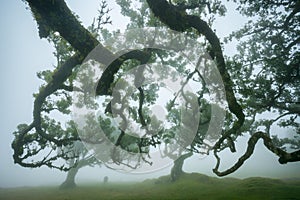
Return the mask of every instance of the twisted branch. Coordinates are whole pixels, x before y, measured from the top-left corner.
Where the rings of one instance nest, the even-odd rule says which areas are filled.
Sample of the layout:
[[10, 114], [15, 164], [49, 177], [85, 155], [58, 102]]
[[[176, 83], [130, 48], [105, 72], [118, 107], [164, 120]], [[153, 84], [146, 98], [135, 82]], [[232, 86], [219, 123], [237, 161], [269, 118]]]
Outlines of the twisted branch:
[[272, 140], [268, 135], [267, 133], [261, 132], [260, 131], [253, 134], [248, 141], [248, 143], [246, 151], [238, 160], [232, 167], [222, 172], [219, 171], [220, 161], [220, 160], [219, 156], [215, 153], [215, 157], [217, 158], [217, 163], [213, 171], [216, 175], [221, 176], [225, 176], [234, 172], [241, 167], [248, 158], [252, 155], [256, 145], [259, 139], [263, 139], [263, 143], [267, 148], [269, 150], [278, 156], [279, 158], [278, 160], [280, 164], [285, 164], [289, 162], [295, 162], [300, 161], [300, 150], [289, 153], [277, 147], [273, 144]]

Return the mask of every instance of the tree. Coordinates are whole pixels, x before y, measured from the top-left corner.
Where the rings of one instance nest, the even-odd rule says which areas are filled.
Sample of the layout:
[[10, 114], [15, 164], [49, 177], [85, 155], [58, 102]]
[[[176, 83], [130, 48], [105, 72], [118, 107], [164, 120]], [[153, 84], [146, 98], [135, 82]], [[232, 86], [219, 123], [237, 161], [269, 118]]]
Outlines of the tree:
[[179, 179], [179, 177], [183, 174], [182, 167], [185, 159], [193, 155], [192, 152], [190, 152], [180, 156], [179, 158], [174, 161], [174, 165], [171, 170], [171, 181], [175, 181]]
[[[78, 141], [77, 141], [70, 147], [72, 148], [68, 151], [69, 157], [71, 159], [66, 160], [67, 165], [68, 163], [69, 169], [67, 173], [67, 176], [64, 182], [60, 185], [60, 189], [67, 189], [76, 187], [75, 178], [80, 168], [82, 168], [86, 166], [90, 166], [101, 165], [101, 164], [100, 160], [96, 159], [93, 154], [89, 153], [89, 152], [85, 147], [82, 142]], [[64, 147], [67, 148], [69, 147]]]
[[[238, 169], [251, 155], [253, 152], [254, 147], [258, 139], [262, 138], [266, 147], [275, 154], [279, 156], [279, 162], [282, 164], [289, 162], [299, 161], [299, 150], [291, 153], [288, 153], [280, 148], [276, 147], [270, 138], [267, 133], [260, 131], [252, 132], [252, 135], [249, 140], [248, 147], [246, 152], [233, 167], [223, 172], [219, 172], [220, 157], [216, 153], [222, 148], [221, 146], [225, 139], [232, 141], [231, 137], [236, 138], [243, 129], [241, 129], [245, 121], [245, 116], [242, 107], [238, 104], [233, 92], [233, 84], [229, 75], [226, 71], [226, 67], [219, 40], [207, 25], [207, 24], [197, 17], [189, 15], [184, 15], [183, 19], [185, 23], [180, 23], [180, 26], [174, 25], [175, 18], [180, 17], [180, 5], [177, 11], [169, 4], [165, 1], [155, 1], [148, 0], [149, 5], [155, 14], [160, 17], [161, 20], [172, 28], [179, 31], [188, 29], [188, 28], [192, 27], [198, 30], [198, 32], [206, 36], [212, 47], [219, 70], [221, 73], [225, 85], [227, 102], [231, 113], [235, 114], [237, 121], [232, 124], [232, 128], [228, 129], [214, 146], [213, 149], [217, 161], [217, 165], [213, 171], [219, 176], [223, 176], [231, 173]], [[291, 1], [282, 4], [278, 3], [274, 3], [275, 5], [288, 6], [287, 10], [291, 13], [283, 15], [283, 19], [288, 23], [293, 16], [297, 17], [298, 9], [298, 3]], [[173, 14], [172, 17], [166, 16], [160, 12], [161, 10], [168, 11]], [[233, 142], [227, 142], [232, 151], [235, 151], [234, 144]], [[259, 5], [253, 1], [250, 2], [255, 5], [254, 11], [259, 10]], [[294, 119], [291, 124], [298, 126]], [[288, 62], [288, 67], [293, 67], [294, 65]], [[275, 91], [275, 96], [282, 93]], [[262, 13], [269, 13], [264, 10], [261, 10]], [[296, 41], [290, 43], [296, 45]], [[246, 3], [241, 0], [241, 4]], [[267, 9], [270, 4], [266, 4]]]
[[[72, 99], [71, 95], [73, 84], [74, 75], [71, 75], [57, 91], [48, 96], [44, 103], [41, 104], [41, 113], [40, 117], [42, 122], [41, 126], [34, 131], [34, 122], [30, 125], [19, 125], [18, 130], [14, 133], [16, 138], [12, 145], [14, 148], [19, 139], [23, 141], [24, 146], [19, 149], [21, 154], [22, 151], [26, 151], [26, 155], [20, 159], [25, 160], [32, 157], [31, 163], [23, 163], [25, 167], [39, 167], [44, 165], [52, 168], [56, 168], [60, 170], [68, 171], [66, 179], [60, 186], [61, 189], [72, 188], [76, 186], [75, 181], [75, 177], [79, 169], [86, 166], [93, 166], [101, 164], [100, 160], [96, 159], [92, 153], [85, 148], [81, 140], [79, 139], [75, 123], [69, 117]], [[74, 48], [56, 32], [52, 31], [47, 38], [48, 42], [53, 44], [55, 49], [54, 54], [57, 63], [55, 69], [42, 71], [37, 73], [38, 78], [44, 81], [44, 84], [40, 87], [40, 91], [45, 90], [46, 85], [50, 85], [53, 80], [53, 76], [58, 68], [61, 68], [62, 64], [69, 60], [75, 52]], [[90, 28], [92, 33], [97, 34], [97, 32], [103, 24], [110, 23], [108, 17], [104, 20], [102, 19], [108, 11], [106, 2], [102, 2], [97, 19]], [[57, 138], [63, 138], [67, 142], [59, 143]], [[44, 134], [48, 139], [39, 136], [38, 132]], [[23, 131], [27, 132], [27, 136], [23, 136]], [[40, 94], [33, 94], [38, 99]], [[40, 156], [44, 156], [44, 158], [39, 162]], [[33, 160], [39, 160], [36, 162]]]
[[[166, 157], [175, 144], [182, 145], [177, 155], [196, 153], [214, 153], [217, 163], [213, 171], [219, 176], [227, 175], [237, 170], [252, 154], [258, 140], [263, 139], [265, 146], [279, 157], [279, 164], [300, 161], [299, 138], [285, 138], [271, 137], [270, 126], [282, 118], [281, 126], [294, 128], [299, 133], [299, 77], [299, 19], [299, 3], [295, 1], [273, 2], [239, 1], [240, 11], [249, 16], [259, 13], [258, 21], [251, 21], [240, 31], [231, 36], [241, 38], [245, 35], [249, 35], [240, 45], [240, 54], [232, 58], [225, 58], [221, 43], [211, 26], [216, 15], [223, 16], [226, 10], [219, 0], [209, 1], [182, 1], [150, 0], [140, 1], [141, 8], [133, 9], [128, 1], [116, 1], [122, 6], [122, 14], [128, 16], [133, 20], [128, 28], [150, 26], [165, 26], [169, 29], [186, 34], [196, 39], [202, 36], [203, 44], [215, 62], [224, 86], [225, 100], [226, 106], [218, 105], [214, 106], [214, 102], [207, 101], [204, 97], [208, 94], [206, 82], [202, 80], [204, 71], [185, 68], [187, 62], [176, 54], [155, 48], [147, 48], [125, 52], [120, 56], [110, 47], [106, 47], [91, 33], [81, 25], [63, 1], [55, 0], [26, 0], [38, 24], [40, 37], [45, 38], [56, 32], [68, 42], [70, 46], [74, 49], [69, 58], [61, 62], [48, 79], [47, 83], [35, 96], [33, 115], [33, 123], [19, 126], [12, 144], [14, 151], [14, 161], [24, 167], [39, 167], [44, 165], [67, 171], [71, 168], [55, 165], [54, 161], [60, 158], [67, 160], [71, 159], [66, 151], [52, 156], [52, 149], [68, 146], [79, 140], [88, 143], [104, 143], [103, 138], [92, 138], [85, 134], [79, 138], [69, 127], [76, 128], [71, 124], [65, 129], [58, 123], [44, 116], [47, 107], [53, 108], [48, 97], [52, 95], [58, 95], [60, 91], [76, 91], [81, 93], [82, 101], [88, 101], [80, 89], [72, 84], [80, 64], [89, 53], [97, 46], [97, 51], [101, 53], [101, 58], [95, 61], [105, 66], [96, 88], [96, 95], [103, 97], [110, 97], [103, 109], [108, 118], [101, 117], [91, 122], [90, 127], [99, 124], [108, 130], [107, 139], [117, 147], [133, 154], [138, 152], [139, 158], [137, 164], [132, 165], [129, 157], [121, 159], [120, 152], [114, 148], [108, 152], [112, 155], [109, 161], [124, 166], [124, 160], [128, 160], [127, 165], [133, 168], [146, 161], [150, 147], [156, 147], [165, 142]], [[135, 91], [130, 97], [137, 104], [125, 112], [123, 105], [129, 106], [129, 101], [122, 97], [121, 86], [119, 92], [113, 94], [113, 88], [127, 71], [139, 65], [153, 63], [158, 60], [169, 64], [187, 81], [193, 81], [199, 84], [199, 89], [194, 93], [179, 90], [186, 102], [183, 107], [177, 106], [176, 97], [168, 102], [167, 106], [169, 127], [159, 128], [158, 135], [151, 134], [151, 129], [162, 124], [152, 116], [149, 109], [157, 99], [160, 86], [156, 84], [142, 85], [146, 68], [138, 68], [131, 82], [125, 81], [123, 86], [133, 84]], [[219, 171], [220, 161], [219, 152], [227, 148], [235, 153], [235, 142], [238, 137], [245, 134], [250, 134], [247, 150], [234, 166], [222, 172]], [[216, 117], [209, 112], [212, 106], [227, 113], [220, 137], [212, 144], [205, 143], [207, 122]], [[138, 138], [131, 135], [127, 130], [131, 122], [137, 124], [147, 137]], [[51, 150], [49, 155], [37, 162], [25, 162], [28, 158], [36, 155], [43, 150]], [[199, 118], [199, 123], [193, 139], [190, 138], [189, 122]], [[259, 119], [255, 115], [269, 111], [274, 112], [278, 117], [274, 119]], [[175, 177], [180, 173], [185, 155], [174, 166]], [[98, 36], [105, 38], [109, 35], [117, 36], [104, 28]], [[111, 120], [114, 114], [123, 120], [116, 126]], [[172, 77], [166, 68], [160, 67], [161, 74]], [[121, 104], [121, 108], [113, 110], [111, 104]], [[199, 110], [192, 109], [194, 105], [191, 99], [195, 99]], [[287, 143], [296, 150], [292, 152], [285, 148]], [[60, 112], [66, 112], [62, 102], [58, 108]], [[272, 15], [281, 16], [280, 20], [273, 20]], [[183, 138], [189, 138], [190, 143], [186, 145]], [[187, 114], [182, 119], [177, 115], [181, 113]], [[259, 88], [253, 92], [252, 87]], [[263, 124], [265, 130], [260, 129]], [[178, 129], [178, 124], [183, 126]], [[217, 84], [217, 88], [222, 86]]]
[[[196, 68], [190, 68], [186, 67], [188, 61], [183, 57], [170, 52], [162, 51], [156, 51], [153, 60], [156, 58], [156, 62], [162, 62], [166, 68], [169, 66], [177, 71], [175, 73], [167, 72], [172, 70], [159, 69], [163, 72], [158, 72], [158, 74], [163, 74], [174, 78], [174, 73], [178, 80], [183, 77], [184, 84], [179, 90], [174, 97], [170, 99], [166, 106], [168, 114], [165, 120], [171, 127], [163, 129], [158, 137], [160, 142], [165, 144], [160, 155], [166, 156], [174, 160], [174, 165], [171, 171], [172, 180], [178, 179], [182, 173], [182, 168], [184, 160], [192, 155], [191, 152], [199, 154], [207, 154], [210, 147], [209, 143], [216, 139], [213, 135], [218, 135], [222, 120], [216, 118], [221, 117], [223, 112], [218, 105], [211, 106], [211, 100], [207, 99], [207, 95], [213, 95], [213, 86], [209, 83], [208, 79], [216, 79], [214, 71], [208, 67], [210, 63], [210, 58], [200, 58], [195, 64]], [[147, 2], [140, 1], [140, 7], [132, 6], [126, 1], [119, 0], [118, 3], [121, 7], [122, 14], [130, 18], [132, 22], [127, 26], [130, 28], [138, 28], [150, 26], [164, 26], [149, 10]], [[215, 9], [211, 10], [211, 15], [207, 16], [208, 10], [205, 9], [205, 6], [201, 6], [202, 15], [208, 18], [211, 24], [213, 21], [213, 15], [218, 13], [222, 15], [224, 9], [221, 5], [219, 10]], [[196, 84], [198, 88], [194, 92], [198, 95], [189, 94], [185, 87], [190, 84]], [[205, 55], [203, 51], [192, 52], [193, 46], [190, 46], [190, 51], [185, 53], [189, 55], [194, 55], [196, 58], [200, 55]], [[198, 37], [196, 33], [189, 30], [187, 36], [193, 39]], [[199, 109], [202, 112], [197, 116], [193, 115], [192, 109], [195, 111]], [[197, 44], [202, 47], [208, 48], [208, 45], [204, 43]], [[177, 102], [180, 97], [184, 99], [185, 103]], [[209, 129], [209, 123], [216, 128], [213, 130]], [[173, 150], [181, 147], [185, 147], [177, 152]], [[217, 7], [218, 2], [214, 2], [212, 6]], [[189, 56], [189, 60], [195, 59], [193, 56]], [[198, 66], [203, 65], [203, 61], [205, 68]], [[187, 41], [181, 45], [187, 45]], [[186, 110], [189, 105], [189, 111]], [[179, 144], [179, 147], [173, 144]], [[200, 13], [196, 11], [192, 13]], [[164, 79], [160, 77], [160, 81]], [[182, 104], [182, 107], [177, 106]], [[220, 99], [215, 101], [220, 101]]]
[[[229, 59], [227, 65], [234, 81], [234, 89], [240, 96], [239, 101], [246, 115], [246, 122], [243, 129], [243, 133], [248, 132], [251, 137], [248, 143], [247, 151], [233, 167], [219, 174], [224, 175], [231, 173], [244, 163], [243, 162], [250, 157], [254, 149], [256, 141], [261, 137], [264, 141], [264, 145], [275, 154], [279, 156], [279, 163], [284, 164], [288, 162], [299, 161], [299, 113], [299, 79], [299, 35], [300, 31], [299, 26], [299, 21], [300, 3], [297, 1], [285, 1], [263, 2], [250, 1], [246, 2], [242, 1], [238, 1], [238, 9], [240, 13], [250, 18], [243, 28], [231, 34], [228, 39], [236, 38], [240, 41], [238, 48], [238, 54]], [[294, 151], [289, 154], [284, 151]]]

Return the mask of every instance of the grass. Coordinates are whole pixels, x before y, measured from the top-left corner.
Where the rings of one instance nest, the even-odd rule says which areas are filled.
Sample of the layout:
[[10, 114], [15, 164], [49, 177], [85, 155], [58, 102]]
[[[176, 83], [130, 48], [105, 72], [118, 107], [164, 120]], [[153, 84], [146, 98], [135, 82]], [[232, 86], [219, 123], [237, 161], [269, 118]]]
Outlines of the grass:
[[218, 179], [199, 174], [194, 173], [190, 174], [185, 174], [181, 179], [174, 183], [171, 183], [168, 176], [161, 177], [157, 179], [146, 180], [146, 181], [139, 183], [110, 183], [105, 185], [101, 184], [89, 184], [79, 185], [76, 189], [60, 190], [56, 187], [28, 187], [4, 189], [0, 189], [0, 200], [39, 200], [41, 199], [46, 200], [103, 200], [110, 199], [114, 200], [125, 199], [143, 199], [147, 200], [158, 199], [197, 199], [201, 200], [218, 199], [222, 200], [226, 199], [235, 200], [252, 199], [293, 200], [300, 199], [300, 181], [285, 181], [273, 179], [259, 178], [249, 178], [244, 180], [229, 178]]

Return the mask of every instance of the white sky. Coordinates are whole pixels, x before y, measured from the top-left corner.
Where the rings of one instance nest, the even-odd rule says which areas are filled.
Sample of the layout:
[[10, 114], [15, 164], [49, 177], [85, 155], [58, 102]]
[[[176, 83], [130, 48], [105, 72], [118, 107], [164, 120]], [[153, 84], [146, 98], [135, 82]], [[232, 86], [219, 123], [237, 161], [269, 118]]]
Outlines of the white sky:
[[[12, 133], [16, 130], [17, 125], [21, 123], [30, 123], [32, 118], [33, 102], [32, 94], [38, 91], [38, 88], [41, 83], [36, 76], [36, 72], [50, 68], [55, 64], [55, 60], [52, 54], [53, 50], [52, 46], [44, 39], [39, 39], [36, 23], [33, 18], [29, 10], [25, 9], [25, 4], [20, 0], [1, 0], [0, 13], [1, 13], [0, 24], [1, 29], [0, 34], [1, 45], [0, 50], [1, 65], [0, 70], [0, 89], [1, 93], [0, 104], [1, 108], [0, 131], [1, 136], [0, 145], [0, 187], [7, 187], [51, 184], [60, 184], [65, 178], [66, 173], [44, 167], [37, 169], [31, 169], [23, 168], [13, 163], [11, 144], [13, 137]], [[253, 156], [245, 163], [243, 167], [231, 176], [238, 177], [259, 176], [283, 178], [294, 177], [300, 178], [300, 163], [292, 163], [285, 165], [280, 165], [277, 161], [278, 158], [264, 148], [261, 141], [259, 142]], [[102, 181], [105, 175], [109, 173], [110, 180], [115, 181], [141, 180], [145, 178], [158, 176], [169, 173], [170, 168], [152, 174], [142, 175], [129, 175], [123, 174], [107, 169], [97, 167], [93, 168], [86, 167], [80, 170], [77, 179], [79, 181], [86, 181], [91, 180]], [[97, 12], [99, 1], [95, 0], [82, 1], [68, 0], [67, 3], [74, 12], [79, 15], [85, 26], [90, 25]], [[213, 175], [211, 171], [216, 161], [211, 157], [201, 159], [194, 157], [186, 160], [184, 169], [189, 172], [193, 171]], [[216, 23], [217, 35], [229, 34], [231, 30], [243, 23], [245, 19], [238, 16], [228, 9], [228, 18]], [[114, 1], [109, 0], [112, 10], [113, 28], [118, 27], [124, 28], [124, 17], [118, 14], [119, 10], [113, 3]], [[233, 157], [230, 153], [223, 153], [227, 161], [223, 166], [230, 166], [237, 157]], [[245, 136], [237, 148], [243, 153], [246, 142]], [[228, 46], [226, 52], [232, 54], [234, 50], [233, 46]]]

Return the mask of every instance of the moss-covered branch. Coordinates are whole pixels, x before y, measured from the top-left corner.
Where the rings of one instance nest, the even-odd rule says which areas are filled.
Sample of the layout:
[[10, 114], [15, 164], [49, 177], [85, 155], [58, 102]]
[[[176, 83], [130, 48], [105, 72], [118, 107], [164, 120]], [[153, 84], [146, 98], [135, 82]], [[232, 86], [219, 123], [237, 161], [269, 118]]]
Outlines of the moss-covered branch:
[[220, 161], [219, 155], [215, 154], [215, 155], [217, 159], [217, 163], [215, 168], [213, 170], [214, 173], [219, 176], [225, 176], [234, 172], [241, 167], [248, 158], [250, 158], [254, 151], [256, 145], [259, 139], [262, 139], [264, 144], [267, 148], [267, 149], [275, 154], [279, 157], [279, 160], [278, 160], [280, 164], [285, 164], [289, 162], [295, 162], [300, 161], [300, 150], [290, 153], [287, 152], [277, 147], [273, 144], [272, 140], [268, 135], [267, 133], [261, 132], [257, 132], [252, 135], [248, 141], [248, 143], [246, 151], [238, 160], [232, 167], [222, 172], [219, 171]]
[[[189, 15], [178, 7], [168, 3], [166, 0], [147, 0], [147, 2], [152, 11], [159, 19], [173, 30], [183, 32], [191, 28], [195, 29], [208, 40], [212, 48], [213, 54], [215, 57], [217, 67], [221, 75], [225, 88], [227, 101], [229, 109], [237, 118], [232, 127], [232, 128], [225, 132], [213, 147], [214, 153], [217, 160], [217, 165], [213, 171], [219, 176], [223, 176], [231, 173], [238, 169], [252, 154], [256, 143], [261, 137], [264, 141], [264, 144], [270, 151], [279, 156], [279, 162], [282, 164], [289, 162], [300, 161], [300, 150], [292, 153], [288, 153], [274, 146], [270, 138], [265, 134], [261, 132], [257, 132], [250, 138], [246, 152], [233, 167], [223, 172], [218, 171], [220, 159], [217, 155], [224, 141], [232, 135], [237, 135], [244, 122], [245, 118], [242, 107], [237, 102], [233, 89], [233, 83], [226, 67], [220, 42], [214, 31], [210, 28], [208, 24], [197, 16]], [[235, 151], [234, 143], [232, 143], [231, 149]]]

